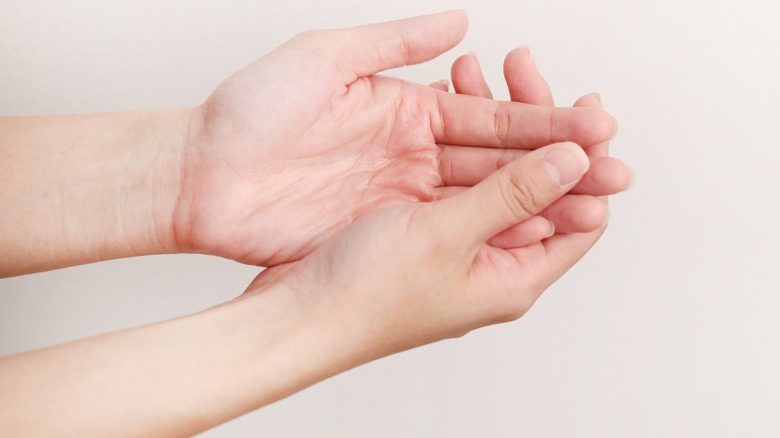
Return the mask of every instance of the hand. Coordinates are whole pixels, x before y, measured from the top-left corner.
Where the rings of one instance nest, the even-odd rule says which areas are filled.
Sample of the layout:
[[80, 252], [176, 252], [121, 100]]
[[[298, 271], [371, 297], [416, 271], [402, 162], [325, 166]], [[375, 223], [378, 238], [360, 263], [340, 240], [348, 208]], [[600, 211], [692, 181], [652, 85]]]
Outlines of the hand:
[[530, 245], [516, 246], [505, 240], [503, 249], [487, 243], [493, 236], [534, 216], [574, 187], [588, 168], [588, 159], [579, 146], [569, 143], [549, 146], [533, 151], [505, 166], [475, 186], [449, 198], [427, 203], [408, 204], [368, 215], [343, 230], [300, 261], [267, 269], [253, 282], [244, 298], [262, 297], [264, 291], [279, 288], [294, 292], [304, 307], [320, 309], [321, 331], [339, 339], [339, 351], [353, 352], [348, 363], [356, 364], [444, 338], [458, 336], [481, 326], [516, 319], [526, 312], [542, 291], [584, 255], [603, 232], [604, 226], [590, 233], [560, 234]]
[[[606, 203], [591, 198], [577, 195], [610, 195], [629, 189], [633, 182], [633, 171], [619, 160], [608, 157], [608, 142], [600, 145], [582, 145], [590, 157], [590, 167], [583, 180], [566, 195], [540, 214], [518, 225], [511, 230], [517, 243], [517, 236], [525, 236], [529, 244], [547, 237], [555, 230], [568, 233], [593, 231], [602, 225], [607, 216]], [[529, 49], [522, 47], [509, 52], [504, 61], [504, 74], [512, 101], [545, 106], [555, 106], [550, 88], [537, 69], [536, 63]], [[475, 53], [460, 56], [453, 64], [451, 74], [455, 92], [461, 94], [492, 98], [492, 93], [485, 80]], [[469, 174], [464, 179], [477, 183], [478, 177], [485, 174], [486, 170], [497, 169], [530, 151], [522, 149], [494, 150], [492, 155], [483, 153], [480, 160], [472, 160], [472, 165], [454, 169]], [[593, 93], [578, 100], [575, 106], [602, 107], [599, 94]], [[449, 82], [439, 81], [429, 85], [433, 88], [445, 92], [449, 91]], [[490, 241], [499, 245], [506, 232]]]
[[[375, 75], [382, 70], [427, 61], [450, 49], [463, 38], [467, 25], [464, 13], [458, 11], [342, 30], [309, 32], [300, 35], [224, 82], [194, 114], [185, 148], [181, 193], [174, 213], [173, 229], [179, 250], [205, 252], [244, 262], [269, 266], [302, 258], [344, 225], [379, 209], [447, 197], [450, 188], [471, 185], [475, 176], [449, 172], [442, 168], [468, 168], [475, 158], [458, 147], [480, 147], [477, 155], [491, 156], [502, 148], [537, 148], [560, 140], [592, 145], [609, 139], [615, 132], [614, 120], [602, 110], [551, 108], [443, 93], [426, 87]], [[495, 169], [480, 169], [476, 177], [481, 180]], [[455, 146], [440, 149], [439, 143]]]

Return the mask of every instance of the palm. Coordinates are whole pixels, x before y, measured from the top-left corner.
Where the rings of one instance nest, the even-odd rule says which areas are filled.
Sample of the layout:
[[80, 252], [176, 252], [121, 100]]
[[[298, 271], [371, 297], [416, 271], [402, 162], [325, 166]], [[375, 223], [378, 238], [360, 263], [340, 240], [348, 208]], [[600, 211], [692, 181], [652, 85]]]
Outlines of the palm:
[[[474, 160], [482, 162], [482, 177], [493, 171], [503, 148], [535, 148], [562, 140], [592, 145], [608, 138], [614, 129], [612, 118], [601, 110], [547, 108], [444, 93], [425, 87], [374, 75], [389, 68], [427, 61], [455, 45], [465, 33], [465, 16], [457, 12], [351, 29], [302, 34], [224, 82], [196, 112], [185, 149], [182, 188], [174, 219], [174, 232], [181, 249], [214, 254], [249, 263], [269, 266], [302, 258], [341, 227], [367, 213], [390, 206], [432, 200], [451, 186], [467, 186], [474, 183], [474, 171]], [[441, 150], [436, 143], [455, 145]]]
[[[194, 247], [205, 248], [212, 253], [250, 263], [270, 265], [300, 258], [339, 228], [368, 212], [402, 203], [432, 200], [441, 182], [438, 159], [439, 149], [434, 139], [428, 114], [436, 95], [432, 90], [393, 79], [374, 76], [362, 78], [346, 86], [339, 81], [335, 66], [319, 58], [280, 50], [226, 81], [204, 105], [203, 124], [197, 137], [197, 148], [188, 156], [185, 175], [194, 175], [187, 181], [195, 201], [190, 211], [190, 238]], [[274, 79], [265, 73], [286, 77], [285, 85], [268, 91], [259, 87]], [[285, 70], [287, 57], [295, 57], [294, 69]]]

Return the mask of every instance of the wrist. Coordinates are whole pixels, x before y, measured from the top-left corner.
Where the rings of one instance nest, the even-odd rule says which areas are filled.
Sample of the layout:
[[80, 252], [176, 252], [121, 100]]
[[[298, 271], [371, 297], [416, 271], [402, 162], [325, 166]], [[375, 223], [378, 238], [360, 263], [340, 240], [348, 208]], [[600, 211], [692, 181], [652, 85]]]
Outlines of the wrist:
[[225, 305], [226, 309], [233, 307], [231, 319], [232, 323], [250, 329], [253, 347], [244, 357], [246, 363], [251, 364], [253, 375], [251, 380], [246, 380], [242, 383], [259, 398], [250, 409], [255, 409], [286, 397], [324, 380], [377, 358], [367, 355], [363, 340], [366, 329], [356, 330], [353, 315], [346, 315], [337, 300], [331, 302], [332, 294], [322, 294], [322, 290], [307, 290], [302, 293], [283, 282], [257, 285], [265, 280], [262, 273], [244, 295]]
[[141, 254], [166, 254], [182, 252], [189, 252], [177, 243], [174, 219], [181, 197], [183, 174], [183, 163], [194, 108], [153, 110], [145, 114], [140, 122], [140, 130], [144, 131], [146, 146], [142, 152], [145, 156], [139, 158], [140, 164], [133, 173], [131, 179], [137, 186], [142, 188], [146, 205], [144, 210], [149, 217], [140, 219], [139, 223], [149, 227], [147, 238], [139, 242], [140, 246], [137, 252]]
[[178, 253], [173, 228], [173, 217], [180, 191], [182, 176], [182, 161], [192, 109], [155, 109], [116, 114], [124, 122], [118, 122], [118, 132], [126, 137], [116, 139], [114, 148], [115, 161], [95, 159], [97, 163], [106, 163], [107, 168], [114, 176], [106, 179], [106, 186], [114, 191], [114, 207], [118, 214], [108, 220], [114, 222], [112, 227], [106, 227], [100, 240], [107, 243], [112, 252], [104, 255], [101, 259], [160, 254]]
[[170, 179], [176, 188], [176, 195], [170, 217], [169, 227], [161, 231], [170, 231], [169, 241], [174, 253], [202, 253], [211, 254], [211, 251], [194, 238], [193, 210], [195, 206], [195, 191], [191, 180], [204, 170], [204, 165], [198, 163], [196, 159], [199, 155], [203, 143], [204, 119], [204, 106], [201, 105], [187, 110], [185, 124], [183, 125], [182, 138], [177, 143], [181, 148], [177, 153], [175, 167], [168, 166], [171, 172]]

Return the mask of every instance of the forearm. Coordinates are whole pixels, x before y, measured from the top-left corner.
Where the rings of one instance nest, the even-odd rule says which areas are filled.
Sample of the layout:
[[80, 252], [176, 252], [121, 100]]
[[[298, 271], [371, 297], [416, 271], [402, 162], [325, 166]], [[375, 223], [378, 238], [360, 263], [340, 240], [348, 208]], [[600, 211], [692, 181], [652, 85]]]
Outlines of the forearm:
[[171, 252], [175, 250], [171, 221], [181, 177], [180, 163], [190, 110], [145, 110], [109, 114], [44, 117], [21, 117], [0, 119], [0, 246], [0, 276], [9, 276], [128, 256]]
[[322, 311], [308, 310], [286, 291], [276, 289], [240, 299], [195, 315], [149, 326], [112, 333], [63, 345], [0, 359], [0, 429], [10, 436], [189, 436], [284, 397], [350, 367], [349, 350], [339, 343], [339, 328], [323, 322]]

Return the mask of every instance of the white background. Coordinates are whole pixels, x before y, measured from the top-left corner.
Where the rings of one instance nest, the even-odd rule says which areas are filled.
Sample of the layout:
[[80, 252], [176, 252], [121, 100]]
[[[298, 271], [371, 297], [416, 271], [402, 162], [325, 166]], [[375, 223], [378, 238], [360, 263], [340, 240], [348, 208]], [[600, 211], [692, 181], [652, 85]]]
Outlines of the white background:
[[[613, 198], [611, 228], [591, 253], [545, 294], [523, 319], [367, 364], [204, 434], [208, 437], [268, 436], [397, 437], [735, 437], [780, 436], [780, 356], [778, 346], [780, 297], [779, 116], [780, 7], [776, 1], [468, 0], [459, 2], [407, 0], [388, 2], [346, 0], [234, 1], [178, 0], [88, 1], [0, 0], [0, 115], [84, 113], [155, 107], [193, 106], [201, 102], [221, 80], [302, 30], [377, 22], [455, 8], [467, 8], [472, 24], [464, 43], [434, 62], [389, 73], [425, 84], [448, 76], [450, 63], [459, 55], [475, 49], [497, 98], [507, 99], [500, 70], [504, 54], [520, 44], [529, 43], [560, 104], [570, 104], [580, 95], [597, 90], [621, 127], [612, 152], [633, 166], [638, 176], [634, 190]], [[204, 256], [178, 255], [119, 260], [0, 281], [0, 354], [8, 354], [194, 312], [237, 296], [260, 269]]]

